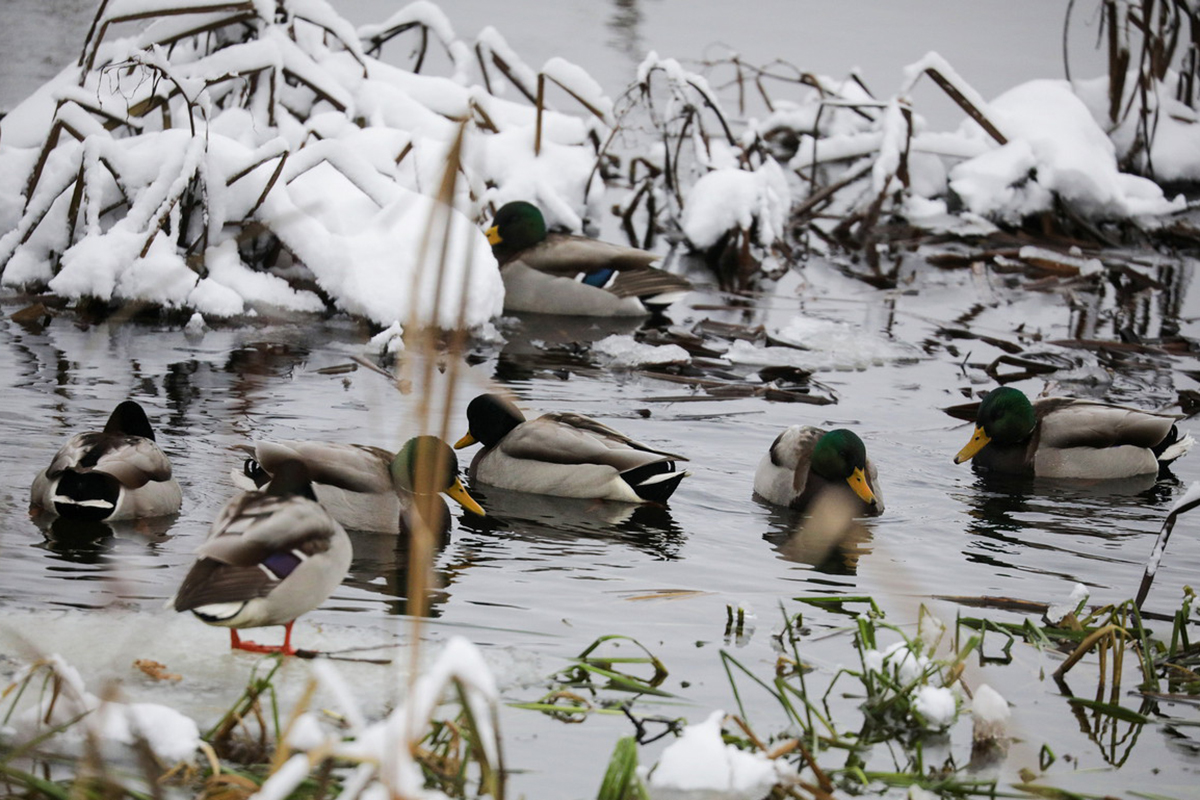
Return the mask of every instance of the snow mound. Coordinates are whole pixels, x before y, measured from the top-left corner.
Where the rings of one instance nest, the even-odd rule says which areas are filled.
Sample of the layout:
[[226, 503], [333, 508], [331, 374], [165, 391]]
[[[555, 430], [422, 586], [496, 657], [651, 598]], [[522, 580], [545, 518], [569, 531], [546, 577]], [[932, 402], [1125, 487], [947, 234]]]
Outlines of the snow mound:
[[[1052, 209], [1054, 196], [1062, 198], [1076, 211], [1089, 218], [1122, 218], [1167, 214], [1183, 210], [1187, 205], [1181, 196], [1167, 201], [1160, 187], [1149, 179], [1118, 172], [1115, 147], [1067, 81], [1033, 80], [1006, 91], [987, 105], [987, 115], [1009, 142], [955, 166], [950, 172], [950, 185], [971, 212], [1014, 223], [1027, 216]], [[966, 121], [961, 131], [964, 135], [978, 139], [990, 138], [975, 121]]]
[[769, 759], [763, 754], [743, 751], [724, 743], [721, 736], [721, 723], [725, 715], [724, 711], [715, 711], [703, 722], [685, 727], [679, 739], [665, 748], [647, 783], [659, 800], [700, 800], [704, 798], [720, 798], [724, 800], [756, 800], [765, 796], [775, 784], [794, 773], [785, 764]]

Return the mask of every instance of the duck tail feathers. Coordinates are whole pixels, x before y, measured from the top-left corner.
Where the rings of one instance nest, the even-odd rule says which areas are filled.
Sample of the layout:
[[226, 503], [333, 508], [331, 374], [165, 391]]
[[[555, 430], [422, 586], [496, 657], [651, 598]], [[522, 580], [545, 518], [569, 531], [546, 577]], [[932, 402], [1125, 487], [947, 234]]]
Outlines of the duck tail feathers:
[[691, 474], [686, 471], [676, 471], [673, 462], [661, 461], [642, 466], [622, 473], [621, 477], [628, 483], [638, 497], [647, 502], [664, 504], [673, 493], [682, 479]]
[[1195, 444], [1195, 440], [1189, 432], [1181, 435], [1177, 428], [1173, 427], [1170, 435], [1155, 450], [1155, 455], [1160, 464], [1168, 464], [1188, 453]]

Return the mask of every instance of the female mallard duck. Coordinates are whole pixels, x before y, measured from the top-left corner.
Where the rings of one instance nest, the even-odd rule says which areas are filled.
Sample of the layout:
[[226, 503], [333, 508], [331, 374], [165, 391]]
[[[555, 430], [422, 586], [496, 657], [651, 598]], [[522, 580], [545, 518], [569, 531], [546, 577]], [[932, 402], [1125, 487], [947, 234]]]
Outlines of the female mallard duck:
[[[318, 607], [339, 586], [350, 568], [352, 549], [347, 533], [316, 500], [306, 465], [294, 460], [278, 464], [276, 473], [264, 490], [247, 491], [233, 498], [220, 512], [172, 603], [177, 611], [190, 611], [206, 623], [231, 628], [231, 648], [257, 652], [279, 652], [292, 656], [291, 633], [295, 618]], [[286, 634], [282, 646], [265, 646], [240, 639], [236, 629], [284, 624]]]
[[564, 233], [547, 233], [544, 217], [537, 207], [527, 202], [517, 201], [501, 206], [486, 232], [499, 265], [505, 289], [504, 310], [591, 316], [636, 316], [664, 309], [690, 291], [692, 285], [682, 278], [654, 267], [661, 257], [645, 251]]
[[529, 421], [512, 402], [492, 393], [474, 397], [467, 409], [469, 432], [454, 445], [458, 449], [479, 442], [485, 446], [474, 458], [468, 472], [473, 481], [513, 490], [566, 497], [616, 500], [634, 503], [665, 503], [687, 472], [676, 470], [675, 462], [688, 459], [646, 446], [590, 418], [572, 413], [550, 413]]
[[482, 516], [485, 512], [463, 487], [458, 478], [458, 460], [450, 447], [433, 435], [411, 438], [396, 455], [377, 447], [305, 441], [256, 442], [253, 447], [243, 447], [251, 456], [238, 483], [244, 486], [246, 477], [259, 487], [274, 475], [279, 465], [289, 460], [301, 461], [311, 476], [316, 497], [335, 519], [349, 529], [409, 534], [414, 526], [410, 515], [419, 509], [431, 511], [436, 518], [427, 520], [435, 533], [449, 531], [449, 510], [437, 494], [443, 492], [469, 511]]
[[972, 459], [978, 468], [1003, 473], [1059, 478], [1114, 479], [1156, 473], [1160, 466], [1184, 455], [1195, 441], [1188, 434], [1181, 439], [1175, 424], [1178, 417], [1089, 401], [1066, 398], [1041, 398], [1031, 403], [1021, 391], [1003, 386], [988, 393], [980, 404], [973, 437], [954, 459], [956, 465]]
[[31, 488], [31, 503], [49, 512], [71, 519], [112, 521], [169, 515], [179, 511], [182, 498], [180, 486], [173, 477], [169, 460], [155, 442], [155, 436], [144, 410], [138, 403], [131, 400], [118, 404], [102, 431], [81, 433], [74, 436], [56, 453], [50, 465], [35, 478]]
[[822, 493], [834, 486], [848, 486], [863, 504], [862, 514], [872, 516], [882, 515], [884, 507], [875, 466], [867, 456], [864, 444], [857, 435], [846, 429], [826, 430], [816, 427], [793, 425], [777, 437], [757, 467], [754, 483], [755, 492], [769, 502], [802, 511]]

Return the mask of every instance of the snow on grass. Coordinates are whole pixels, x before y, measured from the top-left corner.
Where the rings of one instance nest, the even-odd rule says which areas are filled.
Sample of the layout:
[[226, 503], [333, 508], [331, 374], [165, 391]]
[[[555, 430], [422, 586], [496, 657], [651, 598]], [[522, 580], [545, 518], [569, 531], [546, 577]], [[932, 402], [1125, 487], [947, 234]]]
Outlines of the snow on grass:
[[169, 764], [193, 758], [201, 741], [197, 723], [170, 707], [153, 703], [125, 703], [114, 700], [102, 700], [87, 690], [79, 671], [59, 655], [49, 655], [41, 663], [20, 669], [12, 679], [12, 685], [21, 685], [37, 667], [47, 666], [58, 679], [58, 692], [40, 694], [33, 704], [14, 713], [4, 733], [18, 747], [40, 736], [47, 736], [49, 740], [38, 746], [66, 755], [81, 756], [87, 751], [89, 739], [99, 745], [106, 758], [130, 758], [133, 754], [126, 749], [143, 740], [160, 759]]
[[705, 721], [685, 727], [679, 739], [665, 748], [649, 777], [648, 784], [656, 798], [720, 797], [724, 800], [755, 800], [765, 796], [776, 783], [795, 773], [786, 764], [769, 759], [763, 754], [743, 751], [723, 742], [720, 727], [726, 713], [718, 710], [713, 712]]

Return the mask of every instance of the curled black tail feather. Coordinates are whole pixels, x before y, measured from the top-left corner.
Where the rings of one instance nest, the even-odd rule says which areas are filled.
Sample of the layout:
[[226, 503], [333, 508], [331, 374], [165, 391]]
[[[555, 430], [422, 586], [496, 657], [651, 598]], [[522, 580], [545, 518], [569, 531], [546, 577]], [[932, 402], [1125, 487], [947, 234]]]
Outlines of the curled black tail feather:
[[626, 481], [637, 495], [645, 501], [664, 504], [673, 493], [682, 479], [689, 474], [685, 471], [677, 471], [673, 461], [659, 461], [634, 468], [621, 473], [621, 477]]

